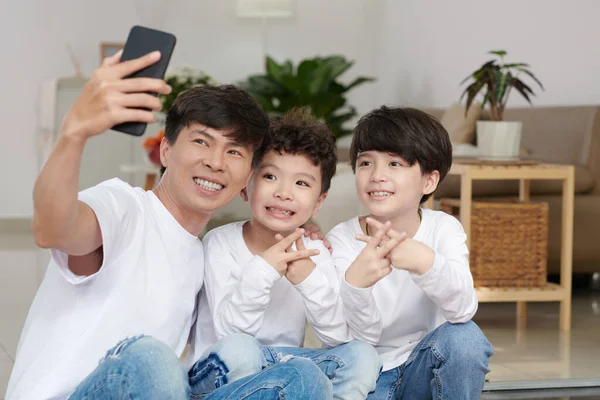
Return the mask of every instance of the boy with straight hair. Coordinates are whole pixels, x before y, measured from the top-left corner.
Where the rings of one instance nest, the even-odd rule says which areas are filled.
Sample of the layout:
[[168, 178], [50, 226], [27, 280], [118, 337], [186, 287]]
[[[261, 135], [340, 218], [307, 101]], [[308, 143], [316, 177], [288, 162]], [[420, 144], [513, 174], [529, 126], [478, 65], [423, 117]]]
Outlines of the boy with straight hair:
[[[203, 239], [205, 250], [205, 289], [201, 293], [195, 339], [189, 357], [193, 363], [201, 353], [203, 358], [190, 371], [193, 395], [209, 392], [215, 382], [226, 383], [238, 378], [230, 371], [242, 354], [255, 360], [243, 365], [255, 365], [256, 370], [296, 357], [312, 359], [332, 381], [334, 397], [342, 399], [363, 399], [374, 389], [381, 366], [381, 359], [372, 346], [358, 340], [352, 341], [339, 294], [339, 280], [330, 254], [321, 241], [302, 237], [303, 231], [298, 229], [317, 213], [326, 197], [336, 166], [335, 139], [325, 125], [316, 121], [306, 110], [295, 110], [280, 118], [271, 121], [271, 127], [256, 159], [254, 174], [242, 195], [252, 208], [252, 218], [248, 221], [235, 222], [212, 230]], [[330, 349], [302, 349], [307, 319], [319, 339]], [[297, 258], [295, 253], [310, 250], [310, 257]], [[209, 348], [216, 340], [223, 338], [219, 343]]]
[[340, 290], [349, 327], [354, 336], [374, 345], [383, 359], [383, 371], [378, 379], [376, 391], [368, 399], [474, 399], [479, 398], [493, 350], [484, 335], [471, 319], [476, 313], [478, 303], [469, 266], [465, 232], [457, 219], [444, 213], [419, 207], [436, 189], [452, 165], [452, 148], [448, 134], [438, 121], [424, 112], [409, 108], [389, 108], [384, 106], [364, 116], [355, 127], [350, 156], [359, 200], [370, 215], [353, 218], [334, 227], [326, 237], [331, 243], [335, 265], [341, 277]]

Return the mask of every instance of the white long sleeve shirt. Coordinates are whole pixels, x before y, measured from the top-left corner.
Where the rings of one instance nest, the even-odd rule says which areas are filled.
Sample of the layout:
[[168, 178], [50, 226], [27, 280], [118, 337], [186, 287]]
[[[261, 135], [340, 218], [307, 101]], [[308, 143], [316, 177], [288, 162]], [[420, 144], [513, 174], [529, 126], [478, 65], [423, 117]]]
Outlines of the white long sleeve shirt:
[[301, 347], [304, 341], [306, 319], [311, 324], [318, 338], [327, 346], [332, 346], [352, 340], [344, 315], [343, 307], [339, 293], [339, 282], [331, 255], [321, 242], [304, 237], [306, 249], [320, 249], [320, 254], [311, 258], [317, 267], [301, 284], [293, 285], [283, 277], [260, 256], [252, 254], [243, 239], [243, 221], [226, 225], [210, 231], [203, 239], [205, 254], [205, 273], [204, 288], [199, 297], [198, 317], [190, 360], [186, 361], [186, 366], [194, 362], [213, 341], [229, 334], [239, 332], [254, 335], [263, 345]]
[[431, 270], [420, 276], [404, 270], [394, 268], [390, 274], [371, 287], [365, 289], [353, 287], [345, 281], [345, 272], [367, 244], [357, 240], [355, 235], [363, 233], [357, 217], [337, 225], [325, 237], [332, 243], [334, 261], [341, 283], [340, 291], [348, 325], [353, 336], [374, 345], [384, 361], [383, 370], [387, 371], [404, 363], [411, 352], [421, 339], [444, 322], [459, 323], [469, 321], [477, 311], [478, 303], [469, 266], [465, 232], [457, 219], [440, 211], [423, 209], [423, 218], [414, 239], [430, 247], [435, 253], [435, 260]]

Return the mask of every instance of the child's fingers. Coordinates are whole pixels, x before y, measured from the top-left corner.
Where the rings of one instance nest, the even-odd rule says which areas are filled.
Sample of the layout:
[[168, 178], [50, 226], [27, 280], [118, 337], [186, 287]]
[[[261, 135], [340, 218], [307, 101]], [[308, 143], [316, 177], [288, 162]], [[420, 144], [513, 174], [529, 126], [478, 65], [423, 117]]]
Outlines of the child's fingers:
[[[386, 225], [370, 217], [366, 217], [366, 221], [370, 226], [374, 226], [376, 229], [381, 230]], [[391, 238], [396, 237], [400, 237], [401, 233], [398, 232], [393, 229], [390, 228], [387, 232], [386, 234]], [[390, 226], [391, 228], [391, 223]]]
[[296, 249], [300, 251], [302, 250], [306, 250], [306, 248], [304, 244], [304, 241], [301, 235], [296, 241]]
[[395, 237], [387, 241], [380, 246], [378, 250], [379, 254], [379, 256], [384, 257], [388, 255], [392, 249], [398, 245], [406, 236], [406, 233], [402, 233], [397, 237]]
[[284, 239], [284, 237], [282, 235], [278, 233], [278, 234], [275, 235], [275, 238], [278, 242]]
[[365, 243], [369, 243], [369, 242], [372, 238], [373, 237], [365, 235], [359, 234], [357, 234], [356, 237], [357, 240]]
[[284, 262], [291, 262], [302, 259], [307, 258], [309, 258], [313, 256], [319, 255], [319, 250], [315, 249], [310, 249], [308, 250], [301, 250], [289, 253], [284, 257]]
[[390, 229], [391, 223], [388, 221], [383, 225], [381, 229], [379, 229], [375, 235], [371, 238], [367, 244], [367, 247], [369, 247], [372, 249], [376, 249], [379, 245], [380, 247], [381, 242], [389, 229]]
[[299, 238], [301, 238], [304, 233], [304, 229], [300, 228], [301, 229], [297, 229], [292, 233], [286, 237], [281, 240], [276, 246], [278, 246], [283, 249], [287, 249], [292, 246], [293, 243]]

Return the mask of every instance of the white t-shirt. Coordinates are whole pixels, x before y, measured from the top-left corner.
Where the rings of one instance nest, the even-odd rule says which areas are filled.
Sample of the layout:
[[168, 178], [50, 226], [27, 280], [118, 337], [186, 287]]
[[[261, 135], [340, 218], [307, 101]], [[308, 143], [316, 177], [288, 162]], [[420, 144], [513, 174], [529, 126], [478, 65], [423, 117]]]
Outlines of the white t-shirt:
[[218, 339], [232, 333], [242, 332], [255, 336], [263, 345], [301, 347], [304, 341], [306, 319], [311, 324], [318, 338], [326, 345], [335, 345], [350, 341], [351, 337], [345, 319], [339, 293], [339, 282], [330, 253], [320, 240], [314, 241], [304, 236], [304, 242], [307, 249], [319, 249], [320, 254], [311, 258], [317, 266], [304, 281], [297, 285], [292, 284], [259, 256], [252, 255], [243, 238], [243, 221], [222, 226], [211, 231], [203, 238], [205, 257], [205, 284], [198, 301], [199, 307], [194, 339], [185, 365], [190, 366]]
[[334, 262], [342, 279], [340, 291], [344, 304], [347, 321], [353, 336], [374, 345], [384, 361], [383, 372], [403, 364], [421, 339], [444, 322], [459, 323], [469, 321], [477, 311], [478, 303], [469, 266], [465, 232], [457, 219], [440, 211], [422, 209], [422, 221], [413, 239], [431, 247], [435, 253], [434, 266], [422, 276], [394, 268], [391, 273], [369, 288], [355, 288], [345, 281], [345, 272], [367, 244], [356, 239], [356, 234], [363, 234], [357, 216], [336, 226], [325, 236], [332, 244]]
[[103, 239], [104, 261], [100, 271], [90, 276], [76, 276], [68, 268], [68, 255], [53, 249], [49, 267], [29, 312], [18, 347], [16, 360], [7, 391], [7, 400], [65, 399], [95, 368], [108, 351], [123, 339], [143, 334], [151, 336], [165, 343], [179, 356], [183, 353], [193, 321], [195, 299], [203, 281], [203, 248], [200, 240], [186, 231], [174, 218], [153, 192], [132, 187], [116, 178], [79, 193], [79, 198], [94, 210], [100, 225]]

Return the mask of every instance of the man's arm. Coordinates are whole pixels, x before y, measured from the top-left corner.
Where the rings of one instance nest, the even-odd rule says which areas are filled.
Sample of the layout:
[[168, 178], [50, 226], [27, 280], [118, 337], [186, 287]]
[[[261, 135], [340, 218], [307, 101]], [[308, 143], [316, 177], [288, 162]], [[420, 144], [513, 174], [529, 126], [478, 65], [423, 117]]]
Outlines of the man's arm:
[[[154, 113], [140, 109], [160, 110], [160, 102], [156, 97], [144, 92], [170, 93], [170, 88], [163, 80], [146, 78], [123, 79], [128, 75], [155, 63], [161, 56], [156, 54], [149, 54], [138, 59], [120, 63], [120, 52], [104, 61], [102, 67], [95, 71], [65, 118], [55, 147], [34, 185], [34, 203], [33, 232], [36, 243], [43, 248], [55, 248], [75, 257], [68, 263], [74, 265], [74, 272], [80, 275], [89, 275], [97, 271], [101, 264], [97, 264], [98, 256], [94, 253], [102, 244], [102, 237], [99, 224], [93, 210], [85, 203], [78, 201], [79, 174], [84, 146], [90, 137], [101, 134], [115, 125], [124, 122], [153, 122]], [[86, 256], [78, 260], [77, 256]]]

